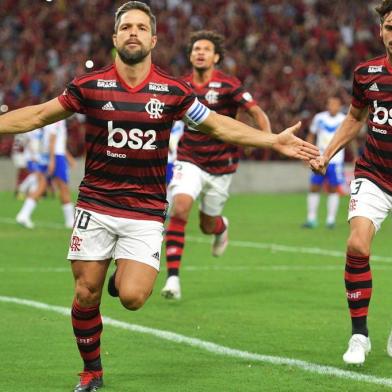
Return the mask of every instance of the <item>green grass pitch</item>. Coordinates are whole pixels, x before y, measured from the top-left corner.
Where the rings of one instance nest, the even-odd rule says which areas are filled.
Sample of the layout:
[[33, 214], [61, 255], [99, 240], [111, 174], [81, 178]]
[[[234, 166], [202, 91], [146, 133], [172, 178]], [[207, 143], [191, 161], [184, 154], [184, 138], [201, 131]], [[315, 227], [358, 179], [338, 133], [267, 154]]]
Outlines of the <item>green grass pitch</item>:
[[[183, 298], [180, 302], [170, 302], [159, 296], [165, 277], [164, 257], [161, 262], [162, 270], [153, 294], [143, 309], [137, 312], [126, 312], [117, 301], [104, 293], [102, 301], [102, 314], [116, 320], [157, 330], [169, 331], [202, 342], [210, 342], [222, 347], [239, 350], [232, 355], [221, 354], [218, 349], [206, 350], [202, 345], [168, 341], [161, 336], [137, 332], [106, 324], [102, 338], [102, 354], [105, 373], [105, 392], [213, 392], [306, 391], [319, 392], [334, 391], [371, 392], [392, 390], [392, 359], [386, 355], [386, 341], [392, 326], [392, 260], [391, 243], [392, 225], [390, 217], [375, 238], [372, 254], [376, 257], [372, 262], [374, 287], [369, 319], [369, 327], [373, 348], [363, 368], [348, 368], [341, 360], [351, 331], [343, 284], [344, 255], [348, 226], [345, 221], [348, 198], [342, 198], [337, 227], [330, 231], [321, 224], [316, 230], [300, 229], [305, 217], [305, 194], [281, 194], [277, 195], [233, 195], [228, 202], [224, 212], [230, 219], [230, 245], [223, 257], [216, 259], [211, 256], [209, 238], [199, 233], [196, 208], [188, 225], [188, 235], [181, 274]], [[3, 298], [19, 298], [69, 308], [72, 301], [73, 281], [66, 256], [70, 232], [61, 227], [62, 213], [57, 200], [49, 198], [40, 203], [33, 218], [37, 225], [36, 230], [28, 230], [14, 224], [14, 218], [21, 205], [10, 193], [0, 193], [0, 315], [0, 392], [71, 391], [82, 368], [72, 333], [70, 318], [54, 311], [8, 302]], [[309, 367], [272, 363], [280, 358], [304, 361]], [[317, 366], [330, 366], [334, 371], [326, 375], [317, 373]], [[320, 223], [325, 219], [325, 198], [321, 202]], [[259, 354], [255, 360], [241, 353]], [[338, 377], [339, 370], [350, 372]]]

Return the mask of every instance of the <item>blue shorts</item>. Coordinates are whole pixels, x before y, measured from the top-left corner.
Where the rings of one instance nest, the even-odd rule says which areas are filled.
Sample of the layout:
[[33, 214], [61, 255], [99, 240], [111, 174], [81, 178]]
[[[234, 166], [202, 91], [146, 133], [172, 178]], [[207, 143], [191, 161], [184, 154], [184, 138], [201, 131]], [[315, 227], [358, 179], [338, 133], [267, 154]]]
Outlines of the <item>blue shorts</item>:
[[35, 161], [28, 161], [27, 163], [27, 167], [28, 171], [32, 173], [37, 172], [43, 173], [45, 174], [47, 170], [47, 165], [42, 165]]
[[343, 184], [344, 182], [343, 164], [330, 164], [328, 167], [325, 175], [313, 174], [311, 175], [311, 179], [310, 181], [312, 185], [321, 185], [326, 181], [328, 181], [329, 185], [332, 186], [337, 186]]
[[69, 171], [68, 162], [66, 156], [62, 155], [55, 155], [55, 169], [52, 178], [58, 178], [67, 183], [69, 182]]

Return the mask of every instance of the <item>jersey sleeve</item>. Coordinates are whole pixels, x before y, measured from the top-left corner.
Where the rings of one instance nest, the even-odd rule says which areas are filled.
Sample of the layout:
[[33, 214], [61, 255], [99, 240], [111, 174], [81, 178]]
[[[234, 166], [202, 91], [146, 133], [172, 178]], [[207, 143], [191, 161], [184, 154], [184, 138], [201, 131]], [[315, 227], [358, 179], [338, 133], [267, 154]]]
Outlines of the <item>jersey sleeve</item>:
[[256, 105], [257, 105], [257, 103], [254, 99], [252, 95], [246, 90], [244, 88], [241, 83], [238, 79], [234, 78], [234, 82], [231, 95], [232, 95], [232, 99], [241, 107], [246, 110], [247, 110]]
[[354, 73], [353, 83], [352, 90], [352, 105], [357, 108], [363, 108], [367, 106], [367, 102], [362, 85], [359, 83], [358, 78], [358, 74], [357, 69]]
[[70, 83], [68, 84], [62, 95], [59, 96], [58, 99], [62, 106], [68, 111], [75, 112], [83, 114], [85, 113], [84, 98], [81, 91], [80, 87], [79, 87], [77, 79], [75, 79]]

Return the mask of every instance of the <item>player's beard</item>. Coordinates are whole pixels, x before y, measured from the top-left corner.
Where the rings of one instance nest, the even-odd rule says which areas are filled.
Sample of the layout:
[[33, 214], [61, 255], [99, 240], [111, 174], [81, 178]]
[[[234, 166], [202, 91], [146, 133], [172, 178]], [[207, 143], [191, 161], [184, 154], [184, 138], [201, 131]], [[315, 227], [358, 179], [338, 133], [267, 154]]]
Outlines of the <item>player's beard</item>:
[[130, 51], [123, 47], [124, 48], [117, 48], [117, 52], [120, 58], [125, 64], [129, 65], [133, 65], [137, 64], [141, 62], [150, 54], [151, 50], [143, 47], [137, 51], [131, 52]]

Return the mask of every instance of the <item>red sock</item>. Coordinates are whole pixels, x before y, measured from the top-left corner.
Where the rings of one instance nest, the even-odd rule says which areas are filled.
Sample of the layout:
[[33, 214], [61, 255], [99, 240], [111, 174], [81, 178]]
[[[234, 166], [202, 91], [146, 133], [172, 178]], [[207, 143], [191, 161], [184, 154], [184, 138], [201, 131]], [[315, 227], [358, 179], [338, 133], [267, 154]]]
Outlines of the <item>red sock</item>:
[[226, 226], [223, 220], [222, 216], [217, 216], [215, 219], [215, 226], [213, 231], [213, 235], [214, 234], [218, 235], [223, 233], [226, 228]]
[[364, 257], [347, 254], [346, 257], [345, 278], [345, 282], [347, 299], [353, 326], [353, 333], [359, 333], [367, 335], [366, 317], [367, 319], [369, 305], [372, 293], [372, 275], [369, 263], [369, 256]]
[[72, 310], [72, 321], [73, 329], [79, 351], [84, 363], [84, 369], [98, 371], [102, 370], [100, 354], [100, 336], [103, 328], [99, 305], [87, 308], [84, 308], [79, 305], [76, 299], [74, 299]]
[[185, 227], [187, 222], [181, 219], [172, 217], [169, 221], [166, 232], [165, 247], [166, 245], [166, 261], [168, 276], [178, 275], [181, 264], [181, 260], [184, 248], [185, 238]]

